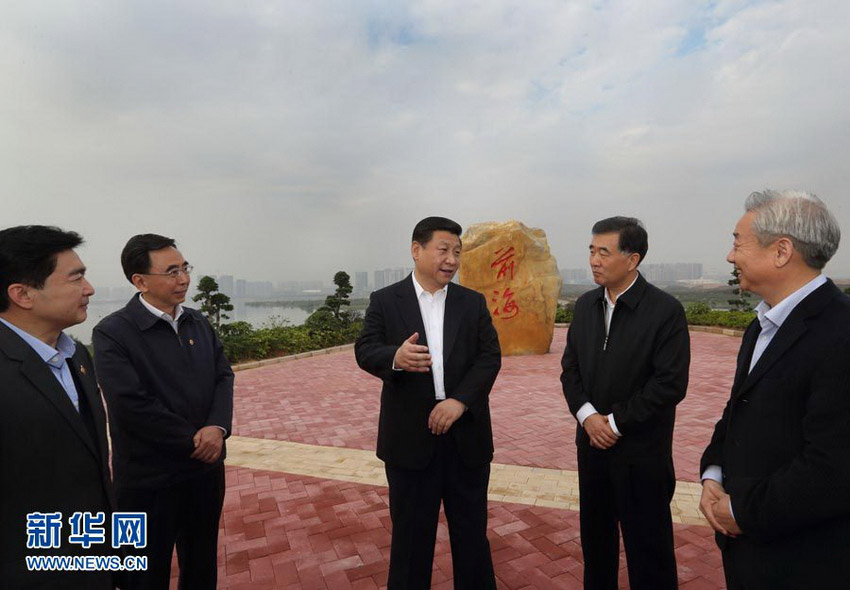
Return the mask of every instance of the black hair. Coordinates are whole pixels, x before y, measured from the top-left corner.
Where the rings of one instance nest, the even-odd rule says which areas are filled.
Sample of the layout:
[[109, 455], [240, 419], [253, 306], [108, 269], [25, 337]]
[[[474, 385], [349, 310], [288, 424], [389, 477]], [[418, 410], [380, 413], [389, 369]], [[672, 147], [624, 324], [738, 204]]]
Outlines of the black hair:
[[638, 265], [642, 262], [648, 250], [648, 235], [641, 221], [637, 218], [620, 216], [616, 216], [601, 220], [595, 223], [592, 229], [592, 234], [619, 233], [618, 247], [620, 251], [627, 254], [636, 253], [639, 255]]
[[412, 236], [412, 241], [424, 246], [431, 240], [435, 231], [446, 231], [460, 237], [462, 232], [462, 227], [457, 223], [450, 219], [442, 217], [433, 216], [420, 220], [414, 228]]
[[20, 283], [39, 289], [43, 287], [47, 279], [56, 269], [57, 257], [59, 253], [76, 248], [84, 242], [83, 238], [75, 232], [67, 232], [52, 226], [29, 225], [13, 227], [0, 231], [0, 312], [5, 312], [10, 304], [8, 289], [10, 285]]
[[126, 278], [132, 283], [132, 276], [135, 274], [145, 274], [149, 272], [151, 267], [150, 252], [159, 250], [169, 247], [175, 247], [176, 243], [174, 239], [155, 234], [139, 234], [130, 238], [121, 253], [121, 265]]

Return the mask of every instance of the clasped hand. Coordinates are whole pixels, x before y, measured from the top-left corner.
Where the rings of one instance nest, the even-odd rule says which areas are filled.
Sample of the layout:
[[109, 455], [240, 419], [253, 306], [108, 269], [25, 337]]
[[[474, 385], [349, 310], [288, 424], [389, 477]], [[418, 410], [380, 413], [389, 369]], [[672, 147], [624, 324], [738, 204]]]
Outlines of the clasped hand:
[[224, 433], [222, 429], [217, 426], [205, 426], [197, 431], [193, 438], [195, 449], [190, 458], [199, 460], [205, 463], [213, 463], [217, 461], [222, 453]]
[[611, 426], [606, 416], [596, 413], [587, 417], [582, 424], [590, 439], [590, 443], [592, 447], [605, 450], [612, 447], [617, 442], [618, 438]]
[[703, 482], [703, 487], [700, 502], [700, 510], [706, 518], [714, 530], [722, 534], [733, 538], [743, 533], [731, 513], [730, 504], [731, 498], [725, 491], [722, 485], [716, 481], [706, 478]]

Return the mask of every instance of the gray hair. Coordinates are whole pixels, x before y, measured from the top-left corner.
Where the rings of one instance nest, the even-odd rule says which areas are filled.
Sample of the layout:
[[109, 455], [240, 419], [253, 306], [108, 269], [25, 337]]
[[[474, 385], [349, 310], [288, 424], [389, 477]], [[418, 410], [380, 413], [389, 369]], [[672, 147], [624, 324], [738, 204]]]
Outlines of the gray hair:
[[788, 237], [807, 265], [815, 269], [822, 269], [836, 252], [840, 241], [840, 230], [837, 220], [818, 197], [809, 192], [794, 190], [777, 191], [768, 189], [761, 192], [752, 192], [745, 202], [745, 211], [757, 213], [753, 222], [753, 228], [761, 245], [765, 246], [780, 237]]

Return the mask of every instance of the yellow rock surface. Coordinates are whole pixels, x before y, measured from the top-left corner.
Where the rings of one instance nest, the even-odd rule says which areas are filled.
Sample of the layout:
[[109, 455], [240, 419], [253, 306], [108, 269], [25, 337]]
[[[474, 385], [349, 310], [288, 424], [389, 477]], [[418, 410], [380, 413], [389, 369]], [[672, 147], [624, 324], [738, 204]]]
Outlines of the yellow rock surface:
[[503, 223], [489, 222], [471, 225], [462, 237], [463, 247], [459, 281], [462, 285], [479, 291], [486, 297], [494, 324], [499, 335], [503, 356], [547, 353], [553, 337], [555, 315], [558, 297], [562, 283], [555, 258], [551, 255], [545, 233], [542, 229], [526, 227], [522, 222], [512, 220]]

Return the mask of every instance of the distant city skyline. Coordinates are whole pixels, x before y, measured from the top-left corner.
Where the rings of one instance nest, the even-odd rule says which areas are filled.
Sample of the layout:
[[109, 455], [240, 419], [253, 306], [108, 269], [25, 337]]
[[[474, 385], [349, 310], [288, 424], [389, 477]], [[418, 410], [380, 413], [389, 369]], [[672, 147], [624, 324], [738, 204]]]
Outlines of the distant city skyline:
[[[335, 289], [332, 275], [324, 280], [307, 279], [303, 280], [293, 279], [278, 281], [263, 280], [249, 281], [232, 274], [196, 273], [193, 274], [188, 300], [196, 293], [195, 284], [200, 277], [207, 275], [216, 279], [220, 291], [235, 299], [245, 300], [273, 298], [277, 296], [302, 294], [312, 296], [320, 296]], [[664, 283], [702, 279], [710, 279], [722, 284], [731, 276], [731, 265], [715, 270], [706, 269], [701, 262], [674, 262], [670, 263], [642, 263], [638, 268], [650, 282]], [[353, 296], [363, 295], [403, 279], [413, 270], [412, 266], [395, 266], [367, 271], [338, 269], [348, 273], [353, 287]], [[564, 284], [590, 284], [593, 280], [588, 266], [575, 268], [560, 267], [559, 272]], [[98, 291], [97, 298], [115, 300], [129, 298], [136, 290], [129, 284], [116, 286], [94, 285]], [[847, 280], [850, 276], [834, 276], [840, 280]]]

